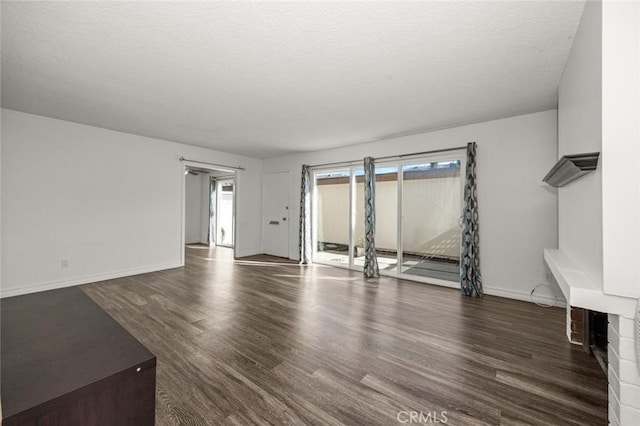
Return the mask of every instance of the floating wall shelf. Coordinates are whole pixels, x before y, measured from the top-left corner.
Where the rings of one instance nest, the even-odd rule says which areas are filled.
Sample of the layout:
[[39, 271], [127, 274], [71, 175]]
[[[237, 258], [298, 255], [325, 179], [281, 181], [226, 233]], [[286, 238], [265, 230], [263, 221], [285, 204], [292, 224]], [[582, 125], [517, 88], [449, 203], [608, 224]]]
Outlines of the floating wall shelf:
[[600, 152], [593, 153], [589, 153], [573, 155], [565, 155], [556, 163], [542, 180], [553, 187], [562, 187], [592, 171], [596, 170]]

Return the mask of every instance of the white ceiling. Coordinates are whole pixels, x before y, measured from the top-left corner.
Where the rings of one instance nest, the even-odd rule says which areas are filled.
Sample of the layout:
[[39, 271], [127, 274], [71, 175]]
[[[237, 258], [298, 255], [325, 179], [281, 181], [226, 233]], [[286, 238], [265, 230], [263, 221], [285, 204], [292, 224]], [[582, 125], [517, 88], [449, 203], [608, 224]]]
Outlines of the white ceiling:
[[526, 2], [416, 2], [261, 3], [213, 2], [2, 2], [2, 107], [111, 129], [263, 158], [294, 152], [316, 150], [555, 108], [560, 75], [584, 6], [584, 1]]

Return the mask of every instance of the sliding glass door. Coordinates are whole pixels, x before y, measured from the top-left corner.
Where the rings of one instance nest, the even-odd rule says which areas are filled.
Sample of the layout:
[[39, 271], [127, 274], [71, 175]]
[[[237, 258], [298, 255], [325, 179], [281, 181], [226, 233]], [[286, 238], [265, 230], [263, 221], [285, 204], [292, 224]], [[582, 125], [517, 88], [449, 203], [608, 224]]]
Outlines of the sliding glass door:
[[[459, 219], [462, 211], [464, 152], [450, 154], [416, 158], [405, 161], [376, 163], [376, 251], [381, 274], [403, 277], [430, 282], [457, 282], [459, 273], [460, 245]], [[364, 173], [361, 165], [337, 170], [313, 170], [313, 194], [312, 198], [314, 262], [362, 270], [364, 262]]]
[[352, 174], [350, 170], [315, 171], [313, 175], [313, 194], [312, 198], [313, 210], [313, 262], [344, 266], [354, 265], [351, 260], [351, 240], [352, 236], [351, 227], [352, 222], [351, 217], [351, 178]]

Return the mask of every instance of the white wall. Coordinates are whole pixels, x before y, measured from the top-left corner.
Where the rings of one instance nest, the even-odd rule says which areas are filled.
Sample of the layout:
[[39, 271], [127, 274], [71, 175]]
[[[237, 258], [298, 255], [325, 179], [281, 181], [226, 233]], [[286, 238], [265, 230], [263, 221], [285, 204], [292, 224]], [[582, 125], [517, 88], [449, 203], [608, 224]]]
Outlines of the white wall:
[[[573, 46], [562, 75], [559, 91], [558, 134], [558, 158], [564, 155], [602, 151], [602, 128], [601, 39], [601, 2], [586, 2], [580, 26], [575, 36]], [[597, 170], [558, 190], [559, 249], [568, 255], [589, 275], [597, 282], [602, 282], [602, 164], [600, 160]]]
[[[302, 163], [313, 165], [323, 163], [359, 159], [369, 155], [376, 157], [461, 146], [472, 140], [478, 142], [478, 185], [481, 249], [481, 266], [486, 293], [528, 300], [531, 289], [544, 280], [543, 247], [557, 247], [557, 195], [540, 181], [555, 162], [557, 155], [557, 111], [542, 112], [443, 130], [335, 149], [264, 160], [264, 173], [291, 171], [292, 181], [291, 217], [299, 217], [299, 192]], [[290, 258], [298, 259], [298, 220], [292, 220], [291, 225]], [[560, 289], [555, 289], [557, 296], [562, 299]]]
[[202, 208], [203, 201], [202, 198], [202, 175], [195, 175], [189, 174], [185, 176], [186, 180], [185, 191], [185, 243], [189, 244], [194, 243], [199, 243], [201, 239], [201, 230]]
[[[182, 250], [181, 244], [184, 172], [180, 157], [246, 167], [245, 171], [238, 173], [238, 221], [237, 256], [261, 253], [261, 190], [262, 160], [255, 159], [28, 114], [4, 109], [2, 113], [2, 137], [3, 143], [2, 172], [2, 296], [11, 295], [159, 269], [180, 266]], [[69, 260], [69, 269], [61, 269], [62, 258]]]
[[638, 160], [640, 156], [640, 55], [639, 51], [640, 41], [640, 2], [605, 1], [602, 5], [602, 194], [603, 224], [603, 285], [604, 293], [635, 298], [640, 296], [640, 224], [640, 164]]

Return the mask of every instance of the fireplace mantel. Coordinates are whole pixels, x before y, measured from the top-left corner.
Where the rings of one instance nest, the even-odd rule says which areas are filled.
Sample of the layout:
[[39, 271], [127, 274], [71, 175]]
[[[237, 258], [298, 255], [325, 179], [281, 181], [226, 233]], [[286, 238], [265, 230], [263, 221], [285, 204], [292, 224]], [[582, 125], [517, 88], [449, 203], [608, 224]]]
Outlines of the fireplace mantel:
[[569, 306], [584, 308], [596, 311], [624, 316], [632, 318], [635, 312], [636, 300], [624, 297], [604, 294], [602, 281], [598, 281], [584, 273], [571, 257], [557, 249], [544, 249], [544, 259], [563, 293]]

